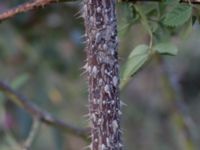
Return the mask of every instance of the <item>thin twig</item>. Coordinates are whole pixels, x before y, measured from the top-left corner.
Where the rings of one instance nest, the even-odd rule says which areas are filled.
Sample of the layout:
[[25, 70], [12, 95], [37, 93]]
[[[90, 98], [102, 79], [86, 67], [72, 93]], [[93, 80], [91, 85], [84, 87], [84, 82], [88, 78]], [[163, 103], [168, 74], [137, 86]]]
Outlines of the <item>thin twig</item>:
[[58, 119], [49, 113], [41, 109], [22, 95], [13, 90], [13, 89], [6, 84], [4, 82], [0, 81], [0, 91], [4, 93], [9, 99], [10, 100], [16, 104], [16, 105], [25, 110], [32, 116], [39, 119], [42, 122], [48, 125], [55, 127], [59, 129], [75, 135], [80, 137], [87, 141], [88, 141], [88, 137], [87, 134], [89, 130], [88, 129], [84, 129], [77, 127]]
[[62, 2], [67, 2], [72, 1], [74, 0], [32, 0], [30, 1], [29, 1], [14, 8], [12, 8], [6, 11], [1, 14], [0, 15], [0, 21], [6, 20], [15, 16], [18, 14], [24, 13], [29, 11], [34, 10], [39, 8], [43, 8], [43, 7], [48, 5], [50, 4]]
[[40, 120], [39, 122], [38, 118], [34, 118], [33, 120], [33, 124], [27, 139], [25, 141], [23, 145], [23, 149], [21, 150], [29, 150], [31, 147], [39, 131], [40, 127]]

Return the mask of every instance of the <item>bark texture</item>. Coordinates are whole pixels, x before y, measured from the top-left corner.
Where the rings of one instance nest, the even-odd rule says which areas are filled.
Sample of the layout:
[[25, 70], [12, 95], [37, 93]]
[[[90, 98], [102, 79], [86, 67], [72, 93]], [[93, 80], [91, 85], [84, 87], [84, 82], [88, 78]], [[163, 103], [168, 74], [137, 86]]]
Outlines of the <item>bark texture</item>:
[[91, 150], [121, 150], [122, 148], [121, 140], [120, 119], [121, 112], [120, 110], [119, 87], [119, 68], [117, 48], [118, 48], [117, 29], [116, 17], [115, 6], [116, 0], [84, 0], [83, 9], [83, 16], [85, 21], [86, 35], [86, 42], [87, 62], [85, 66], [86, 70], [88, 74], [89, 94], [89, 113], [91, 125], [91, 136], [92, 142], [90, 146]]

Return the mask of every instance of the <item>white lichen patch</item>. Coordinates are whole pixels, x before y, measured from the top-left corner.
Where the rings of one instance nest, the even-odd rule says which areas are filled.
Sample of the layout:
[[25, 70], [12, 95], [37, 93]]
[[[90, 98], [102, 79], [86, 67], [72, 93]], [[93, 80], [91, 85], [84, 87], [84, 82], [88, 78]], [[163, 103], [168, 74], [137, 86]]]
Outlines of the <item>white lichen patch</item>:
[[120, 143], [118, 144], [119, 148], [122, 148], [123, 147], [122, 143]]
[[95, 114], [93, 114], [95, 113], [91, 114], [92, 118], [93, 121], [96, 122], [97, 118]]
[[113, 99], [111, 102], [112, 105], [116, 103], [115, 102]]
[[97, 143], [98, 141], [97, 137], [94, 141], [95, 142]]
[[119, 126], [118, 127], [118, 122], [115, 120], [113, 120], [112, 125], [114, 133], [116, 133], [117, 130]]
[[105, 105], [106, 104], [106, 100], [103, 100], [102, 104]]
[[108, 49], [108, 47], [106, 43], [103, 44], [103, 49], [106, 50]]
[[103, 144], [102, 143], [100, 150], [107, 150], [106, 146]]
[[111, 94], [109, 85], [107, 83], [104, 87], [105, 94], [106, 92], [109, 96], [111, 99]]
[[97, 124], [100, 125], [102, 123], [102, 119], [100, 118], [99, 117]]
[[97, 7], [97, 13], [100, 13], [101, 11], [101, 7]]
[[92, 72], [93, 77], [97, 78], [96, 77], [98, 73], [97, 67], [95, 66], [93, 66], [92, 71]]
[[111, 110], [108, 110], [107, 113], [110, 114], [111, 114]]
[[103, 80], [104, 79], [100, 78], [98, 83], [100, 87], [101, 86], [103, 85]]
[[106, 139], [106, 143], [109, 147], [110, 145], [110, 140], [108, 136]]
[[118, 110], [118, 114], [119, 116], [123, 114], [122, 113], [121, 110]]
[[116, 88], [118, 85], [118, 78], [115, 76], [114, 75], [112, 82], [113, 80], [113, 84]]

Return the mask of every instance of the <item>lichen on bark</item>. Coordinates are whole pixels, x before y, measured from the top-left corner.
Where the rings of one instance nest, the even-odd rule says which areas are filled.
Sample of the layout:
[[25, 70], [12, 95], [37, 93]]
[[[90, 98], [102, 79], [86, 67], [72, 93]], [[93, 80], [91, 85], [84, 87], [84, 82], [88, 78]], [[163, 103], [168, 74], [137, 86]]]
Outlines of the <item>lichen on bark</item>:
[[121, 150], [122, 148], [121, 138], [120, 121], [121, 110], [120, 109], [119, 86], [119, 74], [118, 51], [117, 53], [118, 46], [117, 29], [116, 12], [115, 8], [116, 0], [83, 0], [83, 15], [85, 26], [86, 45], [87, 61], [85, 68], [87, 72], [88, 78], [89, 104], [89, 111], [91, 131], [91, 139], [92, 141], [90, 147], [93, 150]]

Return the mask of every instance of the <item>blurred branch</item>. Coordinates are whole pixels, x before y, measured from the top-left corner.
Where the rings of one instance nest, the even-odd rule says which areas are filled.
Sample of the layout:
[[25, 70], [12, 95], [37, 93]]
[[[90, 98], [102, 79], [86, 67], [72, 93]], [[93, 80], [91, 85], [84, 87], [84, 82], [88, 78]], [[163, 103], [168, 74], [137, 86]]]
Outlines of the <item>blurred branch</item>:
[[33, 124], [30, 132], [28, 137], [25, 141], [23, 147], [23, 149], [21, 150], [29, 150], [35, 139], [39, 131], [40, 127], [40, 121], [36, 118], [33, 119]]
[[25, 97], [15, 91], [10, 87], [6, 84], [1, 81], [0, 82], [0, 91], [4, 93], [9, 99], [10, 100], [16, 104], [16, 105], [25, 110], [32, 116], [42, 122], [46, 124], [57, 128], [62, 130], [80, 137], [84, 139], [84, 140], [88, 140], [87, 134], [89, 130], [85, 129], [79, 128], [72, 125], [56, 118], [49, 113], [41, 109]]
[[179, 130], [181, 130], [182, 134], [183, 134], [186, 141], [180, 143], [185, 144], [184, 146], [186, 150], [192, 150], [196, 149], [196, 145], [199, 138], [196, 132], [196, 127], [188, 111], [188, 109], [185, 103], [184, 102], [182, 94], [180, 88], [180, 84], [179, 86], [178, 80], [175, 74], [171, 72], [170, 68], [167, 65], [163, 59], [160, 55], [155, 55], [156, 62], [160, 69], [162, 86], [163, 86], [164, 90], [164, 94], [166, 99], [170, 103], [171, 107], [170, 107], [172, 115], [172, 121], [176, 121], [175, 122]]
[[68, 2], [73, 1], [75, 0], [33, 0], [29, 1], [14, 8], [12, 8], [0, 14], [0, 22], [4, 20], [10, 19], [11, 18], [17, 15], [18, 14], [24, 13], [26, 12], [40, 8], [42, 8], [50, 4], [64, 2]]
[[16, 140], [13, 136], [13, 135], [10, 130], [10, 129], [5, 128], [4, 131], [6, 142], [8, 142], [9, 147], [13, 150], [21, 150], [22, 147], [21, 146]]

